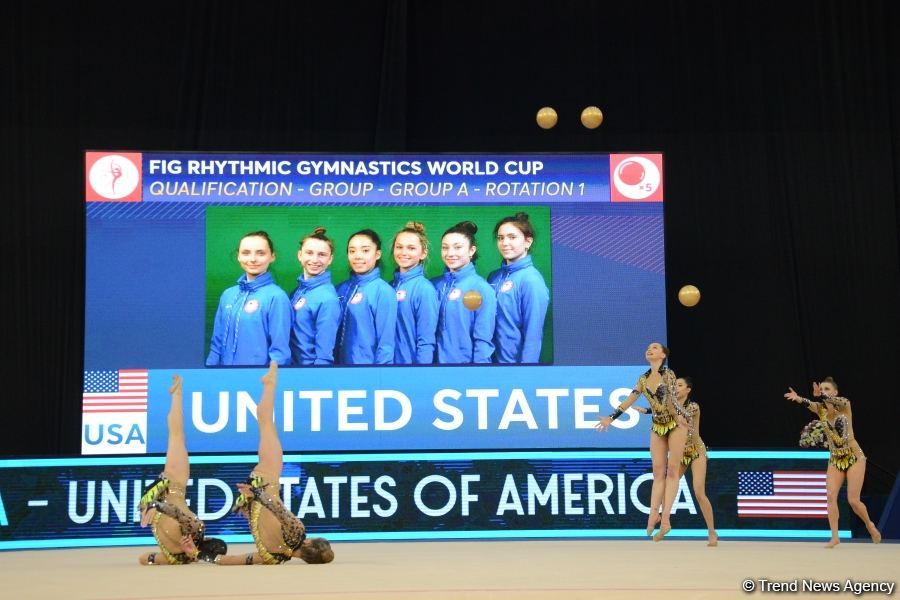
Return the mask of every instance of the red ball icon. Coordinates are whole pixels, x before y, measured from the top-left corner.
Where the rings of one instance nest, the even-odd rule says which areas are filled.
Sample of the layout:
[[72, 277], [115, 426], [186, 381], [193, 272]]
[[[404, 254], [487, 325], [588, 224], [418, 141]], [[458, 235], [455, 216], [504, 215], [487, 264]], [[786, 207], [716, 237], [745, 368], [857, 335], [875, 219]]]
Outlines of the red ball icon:
[[635, 161], [625, 161], [619, 168], [619, 177], [624, 184], [631, 185], [636, 185], [642, 182], [645, 176], [645, 169], [641, 164]]

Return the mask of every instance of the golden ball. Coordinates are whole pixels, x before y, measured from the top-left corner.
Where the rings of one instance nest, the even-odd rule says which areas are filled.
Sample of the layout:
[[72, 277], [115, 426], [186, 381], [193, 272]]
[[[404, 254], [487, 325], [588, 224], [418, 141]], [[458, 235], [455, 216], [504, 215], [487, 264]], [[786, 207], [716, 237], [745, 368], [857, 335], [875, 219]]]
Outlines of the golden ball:
[[470, 290], [465, 293], [463, 297], [463, 303], [466, 308], [473, 311], [478, 309], [482, 305], [483, 301], [482, 295], [478, 291], [474, 290]]
[[538, 125], [544, 129], [550, 129], [556, 125], [558, 120], [558, 116], [555, 110], [550, 107], [543, 107], [537, 112], [536, 119]]
[[691, 307], [695, 306], [700, 302], [701, 294], [698, 288], [692, 285], [685, 285], [678, 291], [678, 298], [681, 304], [687, 307]]
[[587, 129], [595, 129], [600, 126], [603, 120], [603, 113], [597, 106], [588, 106], [581, 112], [581, 122]]

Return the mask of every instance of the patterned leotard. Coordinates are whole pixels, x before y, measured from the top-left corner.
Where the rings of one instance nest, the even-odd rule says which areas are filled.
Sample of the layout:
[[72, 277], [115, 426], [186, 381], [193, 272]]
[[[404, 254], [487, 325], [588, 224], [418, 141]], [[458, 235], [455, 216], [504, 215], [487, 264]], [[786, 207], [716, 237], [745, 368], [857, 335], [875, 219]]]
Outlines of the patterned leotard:
[[685, 411], [690, 418], [688, 420], [690, 426], [688, 432], [683, 453], [682, 462], [685, 466], [689, 466], [693, 460], [706, 455], [706, 447], [699, 434], [699, 419], [700, 407], [696, 402], [689, 400], [684, 405]]
[[[853, 434], [852, 422], [847, 410], [850, 404], [849, 400], [840, 396], [830, 397], [817, 397], [814, 407], [819, 417], [818, 421], [811, 423], [804, 428], [804, 433], [801, 437], [801, 446], [807, 447], [820, 446], [827, 447], [830, 453], [829, 462], [842, 471], [846, 471], [859, 460], [865, 457]], [[811, 402], [806, 399], [801, 399], [805, 402]], [[833, 418], [829, 420], [829, 412]]]
[[[235, 509], [241, 511], [248, 520], [257, 551], [264, 563], [270, 565], [283, 563], [291, 559], [294, 551], [301, 546], [306, 537], [305, 528], [301, 520], [294, 515], [277, 499], [272, 497], [266, 489], [270, 484], [260, 475], [252, 473], [248, 483], [254, 493], [254, 497], [239, 496]], [[278, 519], [281, 525], [279, 546], [287, 549], [287, 552], [271, 552], [264, 542], [260, 529], [260, 517], [264, 508]]]
[[[156, 513], [151, 522], [152, 533], [168, 563], [174, 565], [188, 564], [197, 560], [197, 553], [189, 554], [185, 552], [172, 552], [164, 540], [173, 538], [178, 539], [188, 534], [198, 547], [204, 539], [204, 524], [186, 505], [183, 501], [186, 490], [170, 482], [164, 472], [145, 492], [140, 502], [141, 510], [155, 509]], [[177, 503], [168, 501], [170, 496], [181, 497], [182, 501]], [[155, 553], [152, 554], [151, 561], [155, 560]]]
[[649, 402], [652, 414], [652, 423], [651, 428], [653, 432], [661, 437], [667, 437], [669, 433], [677, 427], [676, 414], [680, 414], [687, 419], [688, 415], [680, 405], [675, 401], [676, 395], [675, 383], [677, 379], [674, 371], [664, 366], [659, 369], [661, 380], [655, 390], [651, 390], [646, 383], [651, 373], [650, 368], [639, 378], [633, 391], [644, 395]]
[[[847, 415], [842, 413], [849, 404], [847, 399], [840, 397], [833, 397], [821, 403], [818, 412], [820, 421], [824, 422], [827, 441], [830, 453], [830, 462], [841, 471], [847, 471], [859, 458], [854, 451], [854, 444], [859, 450], [860, 456], [864, 457], [853, 435], [852, 424]], [[837, 413], [833, 420], [829, 420], [827, 404], [831, 404]]]

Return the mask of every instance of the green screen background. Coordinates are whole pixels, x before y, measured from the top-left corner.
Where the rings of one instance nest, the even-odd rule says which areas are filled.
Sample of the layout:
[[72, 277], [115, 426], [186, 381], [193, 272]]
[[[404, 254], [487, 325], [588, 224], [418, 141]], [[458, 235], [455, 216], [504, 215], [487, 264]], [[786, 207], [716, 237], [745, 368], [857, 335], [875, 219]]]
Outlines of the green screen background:
[[[376, 206], [304, 207], [283, 207], [209, 206], [206, 211], [206, 340], [210, 340], [220, 295], [242, 275], [236, 256], [240, 239], [249, 232], [265, 230], [275, 246], [276, 260], [269, 269], [277, 284], [289, 294], [296, 288], [296, 281], [302, 270], [297, 255], [301, 239], [318, 227], [324, 227], [335, 246], [335, 258], [330, 268], [335, 286], [350, 277], [346, 249], [350, 235], [362, 229], [373, 229], [382, 239], [381, 275], [389, 283], [396, 268], [392, 253], [393, 236], [409, 221], [414, 220], [424, 224], [430, 247], [429, 256], [425, 264], [426, 277], [439, 277], [445, 271], [440, 256], [440, 240], [443, 232], [460, 221], [471, 220], [478, 226], [476, 271], [484, 278], [500, 267], [501, 259], [493, 233], [494, 226], [503, 218], [521, 212], [527, 212], [535, 232], [535, 238], [530, 250], [534, 265], [543, 276], [548, 287], [552, 291], [550, 221], [550, 208], [546, 206], [454, 206], [380, 207]], [[552, 297], [546, 318], [540, 362], [547, 365], [553, 362]], [[208, 354], [208, 346], [202, 351]]]

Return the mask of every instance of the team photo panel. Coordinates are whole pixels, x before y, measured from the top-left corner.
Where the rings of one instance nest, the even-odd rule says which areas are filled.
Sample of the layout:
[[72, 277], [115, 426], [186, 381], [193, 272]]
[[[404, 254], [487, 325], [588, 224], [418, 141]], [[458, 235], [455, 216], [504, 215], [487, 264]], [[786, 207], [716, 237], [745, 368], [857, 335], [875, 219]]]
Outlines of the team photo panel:
[[553, 364], [552, 314], [550, 308], [551, 271], [550, 208], [545, 206], [354, 207], [208, 207], [206, 217], [206, 366], [263, 366], [273, 361], [282, 366], [346, 365]]

